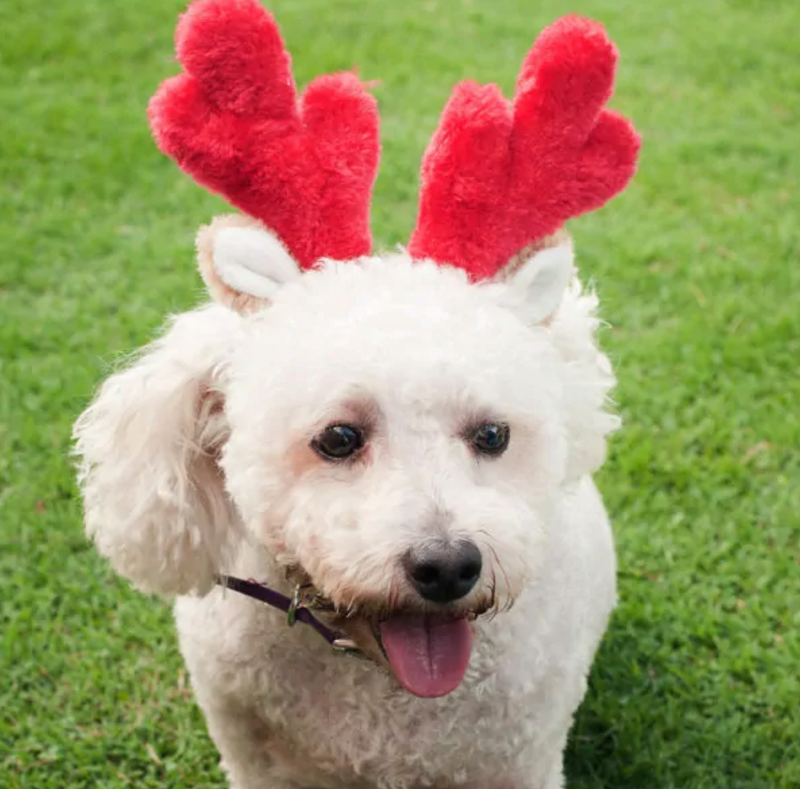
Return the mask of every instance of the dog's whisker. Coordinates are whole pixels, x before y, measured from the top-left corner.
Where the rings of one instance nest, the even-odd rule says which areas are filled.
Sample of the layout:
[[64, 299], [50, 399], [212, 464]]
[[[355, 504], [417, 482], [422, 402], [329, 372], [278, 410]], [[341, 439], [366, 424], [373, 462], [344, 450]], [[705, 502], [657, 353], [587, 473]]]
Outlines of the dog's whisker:
[[502, 610], [505, 611], [509, 610], [510, 606], [508, 601], [513, 601], [512, 588], [507, 574], [502, 564], [498, 558], [498, 566], [503, 577], [507, 591], [506, 600]]
[[[498, 606], [499, 604], [495, 606], [495, 611], [497, 614], [500, 610], [505, 611], [509, 610], [510, 606], [508, 601], [510, 600], [513, 606], [513, 598], [511, 585], [508, 576], [496, 551], [492, 545], [486, 542], [484, 544], [493, 557], [492, 566], [492, 570], [494, 574], [495, 566], [499, 569], [505, 582], [507, 593], [506, 601], [501, 610]], [[496, 583], [496, 576], [494, 580]]]
[[397, 607], [399, 598], [399, 594], [397, 588], [396, 580], [394, 576], [392, 576], [389, 583], [388, 602], [389, 607]]
[[492, 578], [491, 595], [491, 599], [492, 619], [498, 612], [497, 585], [496, 573], [495, 568], [493, 563], [492, 568]]

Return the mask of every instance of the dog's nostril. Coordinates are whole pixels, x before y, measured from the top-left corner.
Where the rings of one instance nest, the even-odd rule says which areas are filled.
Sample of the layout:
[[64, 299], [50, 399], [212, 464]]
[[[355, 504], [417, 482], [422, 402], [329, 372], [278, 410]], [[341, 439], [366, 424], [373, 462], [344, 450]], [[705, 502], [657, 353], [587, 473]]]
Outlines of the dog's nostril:
[[475, 582], [480, 574], [481, 568], [481, 561], [473, 561], [464, 565], [461, 570], [459, 577], [462, 581], [471, 581]]
[[471, 542], [464, 540], [454, 543], [443, 541], [429, 543], [416, 549], [412, 549], [404, 558], [404, 564], [408, 578], [419, 594], [425, 599], [433, 602], [448, 603], [462, 598], [475, 586], [480, 576], [482, 568], [482, 561], [479, 549]]
[[414, 581], [423, 584], [429, 584], [437, 581], [439, 574], [439, 568], [434, 564], [428, 563], [424, 563], [414, 567], [411, 573]]

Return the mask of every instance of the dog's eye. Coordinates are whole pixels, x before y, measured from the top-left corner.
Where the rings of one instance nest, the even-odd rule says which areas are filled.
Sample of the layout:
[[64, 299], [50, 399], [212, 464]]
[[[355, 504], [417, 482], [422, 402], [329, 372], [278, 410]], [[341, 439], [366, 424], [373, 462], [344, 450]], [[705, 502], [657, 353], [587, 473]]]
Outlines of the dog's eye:
[[484, 423], [479, 426], [470, 437], [469, 441], [474, 450], [479, 453], [484, 455], [497, 456], [502, 454], [506, 449], [509, 443], [510, 437], [510, 429], [508, 425], [495, 423]]
[[344, 460], [356, 454], [364, 445], [364, 435], [359, 429], [349, 425], [331, 425], [313, 440], [311, 446], [323, 458], [329, 460]]

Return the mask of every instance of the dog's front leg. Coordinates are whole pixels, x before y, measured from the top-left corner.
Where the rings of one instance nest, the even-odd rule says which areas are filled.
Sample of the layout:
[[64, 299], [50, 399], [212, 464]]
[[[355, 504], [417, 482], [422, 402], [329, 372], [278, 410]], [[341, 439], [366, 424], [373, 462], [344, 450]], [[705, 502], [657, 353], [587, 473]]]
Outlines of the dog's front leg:
[[564, 789], [565, 785], [563, 766], [563, 751], [566, 744], [566, 738], [564, 738], [550, 769], [540, 774], [536, 781], [525, 785], [525, 789]]
[[[491, 784], [488, 789], [564, 789], [565, 786], [561, 761], [547, 776], [544, 780], [539, 779], [534, 782], [527, 781], [510, 781]], [[486, 789], [485, 787], [479, 787], [476, 785], [473, 789]]]
[[209, 733], [221, 756], [221, 766], [228, 779], [230, 789], [297, 789], [294, 785], [277, 775], [274, 762], [270, 755], [269, 745], [271, 738], [271, 734], [267, 727], [252, 714], [233, 707], [203, 705]]
[[[526, 780], [522, 781], [518, 780], [500, 780], [496, 783], [491, 783], [488, 787], [488, 789], [564, 789], [564, 782], [562, 765], [560, 759], [559, 762], [543, 781], [541, 778], [533, 782]], [[481, 786], [477, 785], [469, 785], [469, 789], [487, 789], [485, 786]]]
[[542, 759], [540, 754], [533, 760], [512, 770], [512, 772], [498, 775], [497, 779], [488, 783], [472, 783], [461, 789], [565, 789], [565, 783], [563, 767], [563, 752], [559, 751], [554, 759]]
[[565, 785], [564, 780], [562, 762], [560, 758], [559, 761], [546, 780], [543, 786], [543, 789], [563, 789], [564, 785]]

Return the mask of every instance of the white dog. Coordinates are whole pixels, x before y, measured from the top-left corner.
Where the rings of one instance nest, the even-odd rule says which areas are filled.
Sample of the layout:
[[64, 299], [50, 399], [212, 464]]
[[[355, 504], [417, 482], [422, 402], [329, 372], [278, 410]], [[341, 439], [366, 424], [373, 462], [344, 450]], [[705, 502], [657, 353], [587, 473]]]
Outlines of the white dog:
[[[458, 787], [552, 789], [562, 786], [562, 753], [593, 657], [615, 601], [615, 560], [609, 523], [590, 475], [603, 461], [606, 437], [618, 421], [603, 408], [614, 377], [594, 341], [596, 298], [580, 292], [569, 243], [541, 250], [502, 283], [470, 284], [462, 272], [397, 255], [334, 263], [294, 278], [290, 259], [264, 230], [219, 227], [206, 239], [217, 273], [273, 296], [270, 308], [241, 315], [215, 304], [185, 314], [129, 368], [110, 377], [76, 426], [88, 532], [116, 569], [143, 590], [178, 593], [175, 619], [196, 695], [235, 789], [299, 787]], [[214, 584], [219, 573], [259, 580], [291, 597], [297, 580], [307, 581], [337, 610], [320, 616], [354, 640], [368, 661], [335, 652], [309, 627], [288, 628], [285, 614]], [[259, 259], [270, 259], [269, 275], [259, 274]]]
[[187, 72], [165, 82], [150, 107], [158, 145], [188, 171], [251, 215], [217, 219], [198, 238], [201, 271], [215, 302], [177, 317], [165, 335], [104, 384], [75, 427], [88, 533], [119, 573], [147, 592], [173, 594], [181, 650], [233, 789], [557, 789], [563, 785], [563, 750], [595, 653], [616, 600], [612, 531], [591, 475], [601, 464], [617, 418], [606, 410], [613, 371], [596, 344], [596, 297], [581, 290], [563, 221], [600, 206], [623, 188], [634, 173], [639, 141], [629, 122], [603, 108], [611, 92], [617, 53], [599, 25], [571, 16], [546, 29], [525, 60], [512, 103], [495, 88], [465, 82], [455, 90], [425, 158], [418, 224], [407, 252], [370, 257], [369, 198], [379, 157], [376, 103], [352, 74], [320, 77], [298, 101], [275, 22], [254, 0], [198, 0], [178, 26], [178, 55]]

